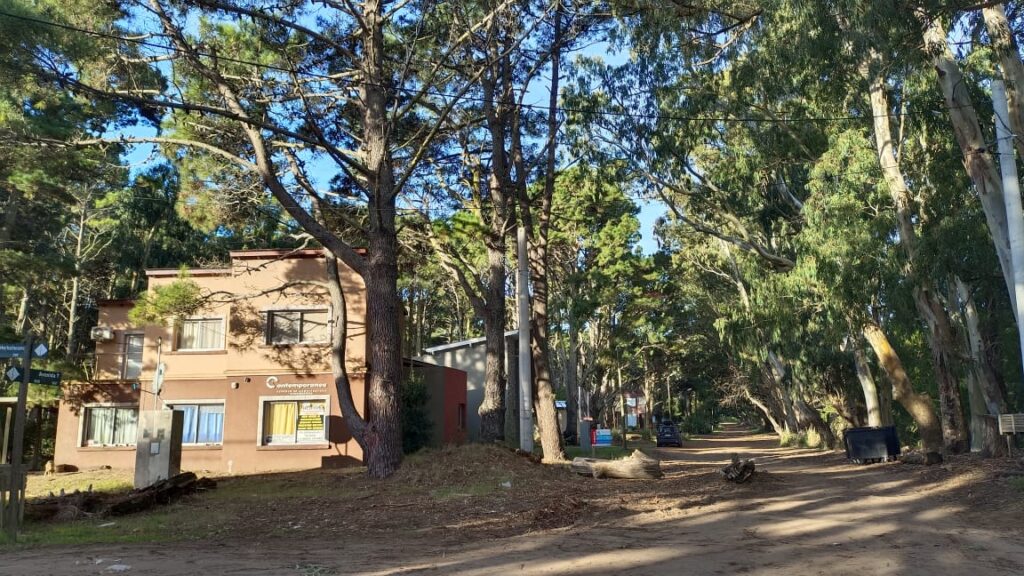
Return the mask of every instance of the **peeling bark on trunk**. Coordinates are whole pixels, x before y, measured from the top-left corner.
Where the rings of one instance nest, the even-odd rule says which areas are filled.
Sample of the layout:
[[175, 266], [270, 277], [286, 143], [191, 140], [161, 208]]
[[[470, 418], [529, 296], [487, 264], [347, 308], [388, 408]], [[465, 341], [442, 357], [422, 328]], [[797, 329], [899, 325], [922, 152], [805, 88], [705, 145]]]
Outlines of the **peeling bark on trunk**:
[[[999, 59], [1000, 67], [1005, 84], [1009, 113], [1010, 129], [1015, 134], [1024, 134], [1024, 64], [1020, 57], [1019, 49], [1002, 5], [996, 4], [982, 10], [992, 49]], [[1014, 143], [1019, 155], [1024, 158], [1024, 141], [1020, 138], [1015, 138]]]
[[897, 157], [889, 122], [889, 105], [880, 57], [873, 53], [869, 56], [872, 70], [869, 89], [874, 128], [877, 157], [894, 205], [899, 228], [901, 249], [906, 260], [905, 273], [913, 286], [914, 302], [920, 316], [927, 324], [932, 363], [940, 398], [940, 409], [945, 448], [950, 452], [957, 453], [967, 449], [967, 433], [959, 390], [956, 344], [948, 314], [928, 280], [921, 273], [917, 260], [918, 237], [913, 218], [913, 199]]
[[902, 362], [883, 331], [877, 324], [870, 322], [864, 325], [862, 329], [864, 335], [871, 346], [881, 366], [885, 372], [893, 388], [893, 399], [905, 408], [917, 425], [924, 449], [930, 452], [941, 452], [943, 445], [942, 427], [929, 397], [915, 391], [903, 367]]
[[965, 79], [947, 43], [946, 32], [939, 20], [922, 12], [918, 13], [923, 27], [924, 52], [931, 59], [947, 108], [957, 141], [962, 152], [964, 166], [979, 196], [1010, 298], [1016, 313], [1015, 291], [1012, 273], [1006, 210], [1003, 198], [1001, 179], [983, 132], [976, 112], [970, 98]]
[[883, 422], [878, 389], [863, 351], [856, 339], [851, 337], [856, 374], [864, 395], [868, 421], [868, 426], [876, 427], [883, 426]]
[[775, 417], [767, 405], [759, 400], [750, 393], [750, 391], [744, 388], [743, 393], [748, 402], [749, 402], [760, 411], [769, 424], [770, 424], [776, 435], [781, 436], [785, 435], [786, 430]]
[[930, 345], [932, 362], [938, 386], [944, 443], [946, 450], [951, 453], [959, 453], [969, 449], [968, 438], [959, 391], [959, 382], [956, 366], [957, 362], [954, 336], [945, 310], [934, 294], [927, 290], [917, 289], [914, 295], [915, 302], [921, 314], [927, 314], [926, 319], [929, 328], [928, 337]]

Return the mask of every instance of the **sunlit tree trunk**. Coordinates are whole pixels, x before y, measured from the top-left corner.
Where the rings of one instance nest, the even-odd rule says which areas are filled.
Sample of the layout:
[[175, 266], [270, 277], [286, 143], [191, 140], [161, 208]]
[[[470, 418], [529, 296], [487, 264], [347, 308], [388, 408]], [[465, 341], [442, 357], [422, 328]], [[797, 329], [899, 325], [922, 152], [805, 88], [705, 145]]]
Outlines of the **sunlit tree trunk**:
[[943, 445], [942, 427], [929, 397], [915, 391], [904, 368], [901, 360], [880, 326], [873, 322], [868, 322], [862, 327], [863, 334], [872, 348], [893, 389], [893, 399], [902, 405], [917, 425], [924, 449], [929, 452], [941, 452]]

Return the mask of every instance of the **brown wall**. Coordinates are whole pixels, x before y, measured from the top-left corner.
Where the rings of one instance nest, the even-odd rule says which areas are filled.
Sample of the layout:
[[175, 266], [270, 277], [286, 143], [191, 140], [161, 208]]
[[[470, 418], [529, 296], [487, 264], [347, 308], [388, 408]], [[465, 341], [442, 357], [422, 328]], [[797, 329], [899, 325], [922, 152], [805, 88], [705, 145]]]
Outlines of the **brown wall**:
[[[212, 351], [176, 351], [174, 328], [163, 325], [133, 327], [127, 317], [134, 303], [124, 301], [101, 303], [98, 324], [114, 329], [114, 340], [96, 343], [96, 370], [93, 384], [66, 385], [60, 408], [54, 462], [82, 468], [104, 465], [121, 468], [134, 467], [134, 448], [100, 448], [80, 446], [81, 407], [88, 403], [140, 403], [142, 411], [162, 407], [152, 390], [158, 360], [165, 364], [165, 380], [159, 397], [166, 402], [174, 400], [223, 400], [225, 408], [223, 446], [184, 446], [182, 468], [227, 473], [247, 473], [359, 463], [363, 454], [343, 424], [330, 370], [329, 344], [270, 346], [265, 341], [265, 318], [268, 310], [329, 308], [325, 259], [317, 249], [287, 254], [282, 251], [253, 251], [232, 253], [231, 267], [217, 270], [191, 270], [190, 277], [213, 302], [194, 316], [224, 318], [226, 332], [224, 349]], [[329, 397], [328, 442], [321, 446], [259, 446], [260, 397], [278, 396], [300, 397], [307, 393]], [[348, 331], [346, 362], [351, 375], [353, 394], [360, 412], [365, 404], [364, 376], [367, 345], [365, 321], [365, 285], [360, 277], [342, 264], [340, 270], [347, 303]], [[121, 380], [125, 334], [144, 333], [142, 372], [136, 386]], [[178, 278], [178, 271], [149, 271], [149, 290], [170, 284]], [[288, 389], [267, 387], [268, 376], [300, 386]], [[316, 388], [302, 388], [302, 384], [323, 384]]]
[[[137, 404], [141, 401], [141, 410], [158, 409], [177, 400], [224, 402], [223, 443], [218, 446], [182, 446], [182, 469], [227, 474], [242, 474], [360, 464], [363, 452], [344, 424], [331, 374], [301, 375], [278, 373], [277, 388], [267, 387], [267, 376], [255, 375], [224, 379], [179, 381], [167, 380], [159, 397], [134, 391], [129, 383], [84, 384], [67, 387], [60, 408], [54, 464], [86, 469], [101, 466], [130, 469], [135, 465], [135, 447], [80, 447], [81, 414], [84, 406], [91, 403], [103, 404], [114, 403]], [[261, 399], [299, 399], [312, 396], [328, 396], [327, 442], [316, 445], [278, 446], [260, 446], [260, 425]], [[358, 406], [365, 406], [365, 385], [363, 375], [351, 375], [351, 387]], [[288, 389], [280, 384], [297, 384], [304, 387]]]
[[[195, 316], [225, 318], [226, 344], [224, 350], [199, 352], [175, 350], [175, 329], [162, 325], [132, 327], [128, 319], [133, 303], [121, 302], [100, 305], [99, 325], [114, 328], [115, 340], [96, 343], [96, 380], [116, 379], [120, 377], [125, 333], [144, 332], [143, 370], [140, 382], [152, 381], [158, 357], [166, 364], [166, 379], [207, 379], [213, 376], [229, 376], [251, 374], [276, 374], [285, 369], [292, 373], [313, 374], [329, 371], [328, 345], [269, 346], [265, 342], [265, 313], [269, 310], [296, 308], [330, 308], [326, 288], [312, 284], [326, 282], [326, 266], [324, 257], [309, 255], [276, 261], [268, 258], [236, 257], [230, 270], [192, 270], [191, 279], [198, 284], [203, 292], [222, 302], [209, 305]], [[351, 372], [364, 372], [367, 346], [365, 319], [365, 287], [361, 278], [350, 269], [340, 267], [346, 296], [348, 321], [347, 364]], [[150, 271], [149, 289], [169, 285], [177, 279], [177, 271]]]

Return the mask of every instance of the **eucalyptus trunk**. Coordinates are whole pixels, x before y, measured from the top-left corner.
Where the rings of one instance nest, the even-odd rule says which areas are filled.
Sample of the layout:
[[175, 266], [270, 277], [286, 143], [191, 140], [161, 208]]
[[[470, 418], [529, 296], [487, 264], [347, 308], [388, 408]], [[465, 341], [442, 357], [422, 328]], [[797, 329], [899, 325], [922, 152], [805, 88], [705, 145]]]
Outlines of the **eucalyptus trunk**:
[[872, 348], [880, 365], [885, 372], [892, 386], [894, 400], [902, 405], [917, 425], [924, 449], [928, 452], [941, 452], [943, 445], [942, 425], [927, 394], [917, 393], [914, 389], [898, 355], [880, 326], [873, 322], [868, 322], [862, 327], [863, 334]]
[[956, 139], [962, 152], [963, 163], [980, 199], [990, 234], [997, 254], [1005, 284], [1016, 314], [1017, 306], [1013, 279], [1007, 219], [1001, 179], [992, 154], [988, 152], [989, 146], [970, 96], [967, 82], [948, 45], [946, 32], [940, 20], [921, 13], [920, 17], [923, 28], [924, 52], [930, 59], [946, 105]]
[[923, 272], [918, 261], [918, 236], [914, 224], [913, 198], [899, 162], [889, 122], [889, 108], [882, 63], [876, 53], [872, 54], [869, 92], [874, 126], [877, 157], [895, 208], [900, 237], [900, 244], [905, 260], [904, 272], [913, 286], [914, 303], [919, 314], [928, 326], [928, 336], [933, 368], [939, 394], [944, 444], [947, 451], [955, 453], [968, 449], [968, 435], [959, 390], [957, 341], [953, 334], [950, 318], [932, 285]]
[[879, 427], [888, 424], [883, 424], [881, 405], [878, 389], [863, 351], [856, 339], [850, 337], [851, 342], [856, 374], [863, 393], [868, 419], [868, 426]]

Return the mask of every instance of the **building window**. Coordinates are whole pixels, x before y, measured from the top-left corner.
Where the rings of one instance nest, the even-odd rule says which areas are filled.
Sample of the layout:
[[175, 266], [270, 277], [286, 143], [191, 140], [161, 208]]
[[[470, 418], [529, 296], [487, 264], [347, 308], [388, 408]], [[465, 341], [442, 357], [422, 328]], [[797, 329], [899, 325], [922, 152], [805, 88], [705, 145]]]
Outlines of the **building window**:
[[266, 340], [268, 344], [276, 345], [291, 344], [324, 343], [329, 341], [329, 332], [328, 328], [329, 318], [327, 310], [290, 311], [272, 311], [268, 312]]
[[263, 400], [261, 440], [262, 445], [327, 444], [327, 432], [326, 421], [328, 412], [326, 399], [301, 399], [297, 400]]
[[209, 350], [222, 350], [224, 346], [224, 324], [222, 318], [190, 318], [180, 321], [177, 336], [177, 349], [198, 351]]
[[137, 379], [141, 376], [144, 338], [144, 334], [125, 334], [124, 339], [124, 345], [122, 375], [123, 379], [128, 380], [132, 380]]
[[462, 431], [466, 429], [466, 404], [463, 403], [459, 403], [457, 413], [457, 430]]
[[102, 406], [90, 407], [86, 406], [84, 410], [84, 424], [82, 445], [87, 446], [120, 446], [135, 445], [137, 441], [138, 406]]
[[220, 403], [200, 404], [172, 404], [171, 409], [183, 412], [184, 416], [183, 435], [182, 444], [207, 445], [222, 444], [223, 438], [224, 412], [224, 404]]

